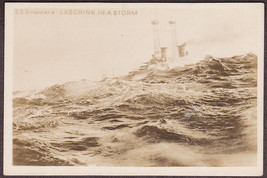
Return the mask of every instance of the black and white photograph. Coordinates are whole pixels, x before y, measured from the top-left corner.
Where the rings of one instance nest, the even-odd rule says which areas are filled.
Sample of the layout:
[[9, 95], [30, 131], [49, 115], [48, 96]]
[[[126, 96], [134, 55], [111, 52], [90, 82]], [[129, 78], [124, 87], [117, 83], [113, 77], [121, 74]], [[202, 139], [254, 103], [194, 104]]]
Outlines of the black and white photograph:
[[[81, 169], [77, 174], [92, 175], [136, 175], [140, 174], [157, 175], [262, 175], [263, 157], [263, 63], [264, 5], [260, 3], [192, 3], [134, 3], [10, 3], [6, 3], [5, 72], [4, 164], [7, 175], [41, 175], [52, 174], [67, 175]], [[45, 169], [54, 169], [45, 173]]]

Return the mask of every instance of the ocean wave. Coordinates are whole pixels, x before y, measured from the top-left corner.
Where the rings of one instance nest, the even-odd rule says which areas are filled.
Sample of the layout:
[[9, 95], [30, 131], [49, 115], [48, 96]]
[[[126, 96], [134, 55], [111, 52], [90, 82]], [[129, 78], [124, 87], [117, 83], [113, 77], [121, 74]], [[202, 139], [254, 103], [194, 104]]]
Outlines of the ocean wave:
[[[14, 92], [13, 103], [13, 133], [14, 157], [13, 164], [18, 165], [57, 165], [61, 166], [72, 165], [135, 166], [232, 166], [254, 165], [257, 152], [257, 117], [256, 113], [257, 93], [257, 56], [250, 54], [235, 56], [231, 58], [219, 58], [209, 57], [197, 63], [183, 66], [173, 66], [167, 63], [155, 64], [132, 72], [126, 76], [94, 82], [85, 80], [56, 85], [38, 91], [24, 92]], [[235, 161], [243, 158], [243, 162]], [[26, 158], [22, 159], [21, 155]]]

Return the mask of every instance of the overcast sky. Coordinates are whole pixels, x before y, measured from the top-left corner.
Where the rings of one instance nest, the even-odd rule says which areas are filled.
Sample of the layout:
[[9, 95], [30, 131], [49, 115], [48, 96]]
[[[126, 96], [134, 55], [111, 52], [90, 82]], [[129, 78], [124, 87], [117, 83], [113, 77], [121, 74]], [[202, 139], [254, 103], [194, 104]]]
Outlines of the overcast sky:
[[[252, 51], [257, 54], [262, 40], [259, 37], [261, 32], [262, 16], [262, 11], [253, 6], [241, 6], [236, 5], [223, 7], [219, 6], [197, 7], [196, 5], [184, 7], [180, 4], [172, 4], [172, 8], [157, 5], [155, 9], [144, 4], [142, 8], [120, 7], [115, 10], [130, 10], [138, 14], [121, 16], [117, 15], [62, 15], [58, 8], [53, 15], [19, 14], [14, 14], [14, 27], [13, 32], [14, 36], [13, 47], [14, 56], [13, 63], [13, 86], [14, 90], [25, 90], [40, 89], [55, 84], [84, 79], [95, 80], [101, 80], [103, 72], [111, 76], [113, 71], [115, 76], [127, 74], [131, 70], [138, 68], [142, 63], [149, 60], [153, 51], [153, 30], [151, 21], [156, 19], [160, 21], [161, 37], [161, 44], [169, 44], [170, 36], [169, 20], [176, 20], [177, 36], [178, 43], [188, 42], [189, 47], [192, 58], [192, 62], [202, 59], [207, 54], [219, 57], [237, 55]], [[98, 9], [89, 4], [83, 4], [81, 7], [85, 9]], [[75, 10], [77, 7], [73, 8], [70, 3], [69, 9]], [[41, 10], [52, 10], [54, 9], [45, 8]]]

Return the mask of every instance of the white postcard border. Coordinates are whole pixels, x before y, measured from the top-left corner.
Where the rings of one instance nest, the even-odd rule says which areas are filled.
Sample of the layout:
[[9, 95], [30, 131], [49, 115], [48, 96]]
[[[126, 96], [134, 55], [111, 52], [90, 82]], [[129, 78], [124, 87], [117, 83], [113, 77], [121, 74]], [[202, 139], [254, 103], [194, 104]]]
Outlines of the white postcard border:
[[[260, 27], [262, 32], [259, 37], [262, 39], [262, 49], [259, 49], [258, 64], [258, 146], [258, 167], [103, 167], [61, 166], [13, 166], [12, 163], [12, 85], [12, 72], [13, 74], [12, 65], [13, 53], [12, 49], [13, 45], [13, 14], [15, 8], [64, 8], [68, 7], [77, 8], [83, 7], [83, 4], [79, 3], [5, 3], [5, 67], [4, 72], [5, 76], [4, 85], [4, 161], [3, 159], [4, 166], [4, 175], [162, 175], [160, 176], [166, 175], [201, 176], [205, 175], [220, 176], [259, 176], [263, 174], [263, 108], [264, 66], [264, 3], [238, 3], [237, 6], [242, 7], [250, 6], [253, 8], [258, 8], [262, 13], [262, 26]], [[221, 8], [230, 7], [237, 4], [235, 3], [202, 3], [200, 4], [184, 3], [178, 6], [176, 4], [168, 3], [162, 3], [158, 4], [156, 3], [142, 4], [118, 3], [114, 4], [106, 3], [90, 3], [90, 7], [117, 8], [121, 7], [142, 8], [186, 8], [197, 8], [208, 7]]]

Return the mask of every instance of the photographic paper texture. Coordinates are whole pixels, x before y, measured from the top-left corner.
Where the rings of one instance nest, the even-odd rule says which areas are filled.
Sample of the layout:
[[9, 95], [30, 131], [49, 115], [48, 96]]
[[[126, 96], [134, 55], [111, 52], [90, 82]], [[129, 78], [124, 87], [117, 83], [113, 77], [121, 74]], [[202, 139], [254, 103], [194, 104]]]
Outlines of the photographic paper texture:
[[264, 5], [259, 3], [211, 4], [162, 3], [158, 4], [126, 3], [107, 4], [99, 3], [6, 3], [5, 25], [5, 86], [4, 149], [4, 170], [6, 175], [195, 175], [262, 175], [263, 160], [263, 63]]

